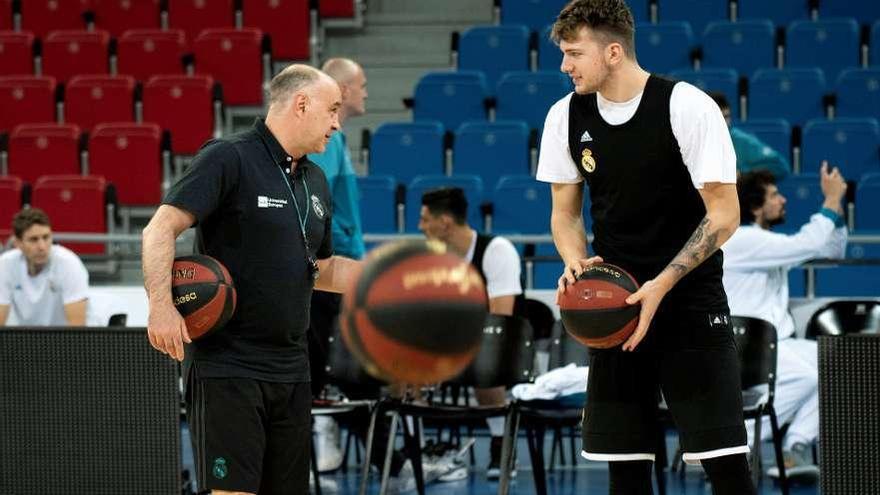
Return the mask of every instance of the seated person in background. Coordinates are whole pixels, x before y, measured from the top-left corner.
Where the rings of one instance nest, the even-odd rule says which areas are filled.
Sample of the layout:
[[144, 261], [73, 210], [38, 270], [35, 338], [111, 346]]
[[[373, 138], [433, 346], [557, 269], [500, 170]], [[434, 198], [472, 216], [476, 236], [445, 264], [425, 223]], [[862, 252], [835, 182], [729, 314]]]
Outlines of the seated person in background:
[[52, 244], [52, 233], [49, 218], [42, 210], [32, 208], [22, 210], [13, 217], [14, 249], [0, 255], [0, 326], [11, 324], [25, 326], [84, 326], [86, 321], [88, 273], [78, 256], [65, 247]]
[[[741, 174], [737, 185], [741, 215], [741, 225], [723, 246], [724, 264], [723, 282], [732, 315], [755, 317], [771, 322], [777, 330], [778, 348], [775, 407], [780, 424], [791, 423], [784, 439], [785, 463], [790, 475], [817, 474], [819, 470], [813, 465], [810, 446], [817, 440], [819, 431], [818, 397], [817, 346], [815, 341], [796, 338], [793, 318], [788, 310], [789, 302], [788, 272], [790, 268], [813, 258], [844, 258], [847, 235], [841, 203], [847, 188], [846, 182], [836, 167], [830, 171], [824, 162], [821, 168], [821, 188], [825, 198], [822, 208], [797, 233], [789, 235], [771, 232], [770, 228], [784, 221], [786, 200], [778, 191], [772, 174], [761, 170]], [[765, 418], [762, 432], [770, 439], [769, 419]], [[769, 474], [778, 476], [778, 470], [774, 466]]]
[[[485, 281], [489, 313], [499, 315], [521, 315], [524, 304], [524, 297], [520, 278], [521, 264], [519, 255], [512, 243], [503, 237], [479, 234], [467, 222], [467, 200], [461, 188], [441, 188], [423, 193], [419, 228], [429, 240], [437, 240], [443, 242], [451, 253], [456, 254], [472, 264]], [[500, 472], [499, 468], [504, 428], [504, 417], [487, 418], [491, 435], [490, 458], [487, 474], [488, 479], [498, 479]], [[478, 404], [486, 406], [502, 406], [506, 403], [504, 386], [485, 389], [476, 389], [475, 394]]]
[[790, 166], [788, 159], [781, 155], [754, 135], [732, 125], [731, 108], [724, 94], [719, 92], [710, 92], [709, 94], [720, 108], [729, 128], [737, 160], [737, 170], [741, 173], [759, 169], [765, 169], [772, 173], [776, 180], [784, 179], [789, 174]]

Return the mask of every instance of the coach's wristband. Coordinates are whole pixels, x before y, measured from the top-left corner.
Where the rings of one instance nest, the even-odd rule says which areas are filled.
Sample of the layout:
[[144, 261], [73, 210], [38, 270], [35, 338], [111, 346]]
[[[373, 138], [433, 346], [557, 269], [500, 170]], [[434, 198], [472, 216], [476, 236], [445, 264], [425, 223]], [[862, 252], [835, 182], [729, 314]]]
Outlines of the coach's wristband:
[[844, 222], [843, 217], [836, 212], [828, 208], [823, 207], [819, 213], [831, 220], [834, 224], [836, 228], [839, 228], [845, 226]]

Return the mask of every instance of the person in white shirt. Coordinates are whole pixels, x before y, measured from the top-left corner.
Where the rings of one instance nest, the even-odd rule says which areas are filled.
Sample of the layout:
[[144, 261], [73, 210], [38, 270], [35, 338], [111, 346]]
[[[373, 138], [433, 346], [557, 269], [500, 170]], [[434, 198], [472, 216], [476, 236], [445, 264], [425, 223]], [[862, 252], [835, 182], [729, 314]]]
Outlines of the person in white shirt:
[[13, 219], [14, 248], [0, 256], [0, 326], [12, 325], [29, 326], [84, 326], [86, 322], [88, 273], [78, 256], [63, 246], [53, 245], [51, 225], [48, 217], [42, 210], [31, 208], [20, 211]]
[[[812, 461], [811, 446], [817, 439], [819, 431], [818, 396], [817, 346], [815, 341], [796, 338], [793, 318], [788, 310], [789, 297], [788, 272], [790, 268], [813, 258], [844, 258], [847, 236], [841, 204], [847, 189], [847, 184], [837, 168], [830, 170], [826, 162], [822, 164], [820, 181], [824, 199], [821, 209], [797, 233], [789, 235], [772, 232], [770, 228], [784, 222], [786, 198], [778, 191], [773, 175], [769, 171], [759, 170], [741, 175], [737, 181], [742, 224], [722, 247], [724, 254], [724, 268], [723, 283], [727, 294], [732, 315], [755, 317], [771, 322], [777, 330], [778, 346], [776, 393], [774, 405], [780, 422], [790, 424], [783, 443], [787, 468], [793, 468], [789, 474], [818, 473]], [[770, 434], [769, 420], [765, 418], [767, 439]], [[771, 476], [778, 473], [777, 468], [771, 468]]]
[[[437, 240], [443, 242], [451, 253], [455, 254], [470, 262], [481, 275], [486, 285], [489, 313], [500, 315], [522, 315], [524, 299], [521, 281], [521, 264], [519, 255], [512, 243], [504, 237], [480, 234], [467, 223], [468, 202], [461, 188], [451, 187], [436, 189], [423, 194], [420, 215], [419, 228], [429, 240]], [[487, 474], [488, 479], [497, 479], [500, 475], [500, 458], [504, 426], [504, 417], [495, 417], [486, 419], [491, 433], [490, 458]], [[503, 406], [505, 402], [505, 387], [475, 389], [475, 395], [479, 404], [487, 406]]]

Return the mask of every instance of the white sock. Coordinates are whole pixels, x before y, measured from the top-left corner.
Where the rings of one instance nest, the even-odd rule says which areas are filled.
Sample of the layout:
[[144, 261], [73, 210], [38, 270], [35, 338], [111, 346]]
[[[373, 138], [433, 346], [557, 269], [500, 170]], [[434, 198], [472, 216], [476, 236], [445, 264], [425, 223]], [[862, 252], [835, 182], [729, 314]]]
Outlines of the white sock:
[[502, 437], [504, 433], [505, 416], [497, 416], [495, 417], [491, 417], [486, 419], [487, 424], [489, 428], [491, 436], [496, 437]]

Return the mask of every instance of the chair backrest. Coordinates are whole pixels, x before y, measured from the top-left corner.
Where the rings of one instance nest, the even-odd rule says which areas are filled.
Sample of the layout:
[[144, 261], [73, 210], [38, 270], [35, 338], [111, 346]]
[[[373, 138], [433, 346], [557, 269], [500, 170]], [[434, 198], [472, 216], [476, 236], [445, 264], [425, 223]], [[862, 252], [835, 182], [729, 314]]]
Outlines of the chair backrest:
[[43, 43], [42, 69], [44, 74], [55, 77], [59, 82], [65, 82], [75, 75], [80, 74], [109, 74], [109, 54], [108, 50], [110, 38], [109, 33], [105, 31], [68, 30], [66, 31], [53, 31], [48, 34]]
[[[548, 233], [551, 208], [551, 199], [550, 188], [548, 184], [539, 182], [529, 175], [507, 175], [502, 177], [495, 186], [492, 199], [493, 205], [493, 232], [502, 233], [537, 234]], [[589, 219], [588, 211], [585, 220]]]
[[119, 74], [127, 74], [133, 76], [139, 81], [146, 82], [151, 76], [166, 74], [183, 74], [184, 68], [181, 57], [184, 53], [186, 45], [186, 38], [183, 30], [177, 29], [162, 30], [156, 29], [125, 30], [118, 42], [117, 49], [117, 70]]
[[480, 350], [470, 365], [453, 382], [463, 385], [481, 388], [500, 386], [506, 387], [529, 381], [534, 360], [533, 329], [526, 318], [514, 316], [488, 315], [484, 327]]
[[880, 172], [880, 126], [876, 118], [837, 118], [833, 120], [818, 119], [809, 121], [804, 128], [803, 139], [802, 172], [817, 173], [823, 159], [833, 165], [840, 168], [842, 174], [849, 179], [858, 180], [864, 173]]
[[119, 204], [126, 205], [146, 206], [158, 204], [161, 200], [163, 173], [163, 142], [162, 132], [158, 125], [151, 123], [104, 123], [95, 127], [89, 139], [89, 170], [91, 174], [102, 176], [115, 185]]
[[694, 35], [690, 25], [686, 22], [680, 21], [668, 21], [654, 24], [642, 23], [636, 27], [635, 43], [640, 63], [649, 71], [657, 73], [667, 74], [674, 70], [691, 67], [692, 65], [690, 57], [694, 42]]
[[125, 75], [81, 75], [71, 78], [65, 89], [64, 121], [70, 123], [75, 124], [85, 131], [89, 131], [96, 125], [103, 122], [133, 122], [135, 117], [134, 102], [135, 78]]
[[774, 25], [781, 26], [787, 26], [792, 20], [805, 19], [809, 16], [808, 0], [775, 0], [769, 2], [765, 0], [737, 0], [737, 7], [738, 19], [742, 20], [751, 19], [769, 19]]
[[428, 72], [417, 82], [414, 95], [413, 120], [418, 121], [439, 121], [448, 130], [454, 130], [462, 123], [469, 120], [485, 120], [487, 116], [485, 105], [485, 101], [489, 93], [485, 75], [479, 71], [464, 71], [450, 72]]
[[97, 28], [109, 31], [113, 36], [118, 36], [128, 29], [159, 29], [161, 24], [161, 0], [141, 0], [137, 1], [127, 0], [93, 0], [94, 21]]
[[9, 155], [8, 172], [21, 178], [28, 183], [35, 184], [40, 176], [54, 174], [81, 174], [79, 148], [80, 130], [77, 126], [70, 124], [23, 124], [14, 128], [11, 134], [9, 142]]
[[34, 73], [34, 66], [33, 47], [34, 37], [32, 33], [28, 32], [19, 32], [0, 30], [0, 74], [14, 74], [29, 75]]
[[703, 36], [701, 61], [704, 67], [731, 67], [748, 78], [758, 68], [774, 66], [776, 54], [775, 31], [773, 24], [768, 19], [731, 22], [727, 21], [712, 22], [708, 25]]
[[859, 183], [856, 192], [855, 227], [860, 230], [875, 230], [880, 229], [880, 182], [869, 182], [865, 181]]
[[[309, 10], [310, 0], [285, 0], [281, 3], [277, 0], [243, 0], [242, 11], [244, 25], [260, 28], [271, 37], [274, 56], [282, 60], [305, 60], [310, 58], [310, 46], [311, 26]], [[346, 1], [350, 9], [355, 4], [352, 0]], [[328, 2], [322, 1], [319, 6], [323, 9]]]
[[488, 88], [492, 93], [503, 73], [510, 71], [525, 71], [529, 69], [529, 30], [523, 25], [505, 25], [501, 26], [474, 26], [465, 31], [460, 37], [458, 67], [463, 70], [481, 70], [486, 76]]
[[770, 323], [764, 320], [750, 317], [731, 316], [731, 325], [737, 350], [740, 360], [742, 389], [744, 390], [761, 385], [768, 385], [771, 401], [775, 391], [777, 360], [777, 335], [775, 327]]
[[553, 71], [523, 72], [508, 72], [503, 75], [498, 83], [496, 91], [496, 120], [524, 120], [530, 129], [541, 130], [550, 107], [572, 90], [571, 79], [557, 70]]
[[538, 31], [539, 38], [538, 43], [538, 62], [537, 67], [539, 71], [556, 72], [560, 71], [562, 59], [562, 54], [560, 48], [551, 40], [550, 35], [553, 25], [548, 25]]
[[792, 137], [792, 132], [790, 124], [785, 119], [751, 119], [738, 123], [734, 126], [753, 134], [785, 158], [791, 160], [792, 148], [791, 143]]
[[201, 31], [208, 28], [234, 27], [234, 0], [168, 0], [167, 10], [169, 27], [182, 29], [186, 32], [187, 38], [190, 43], [195, 40]]
[[56, 82], [54, 78], [33, 76], [0, 76], [0, 132], [8, 132], [18, 125], [28, 123], [45, 123], [56, 122], [56, 106], [55, 102]]
[[536, 299], [526, 298], [520, 311], [520, 315], [527, 319], [530, 323], [532, 327], [535, 341], [551, 337], [555, 320], [553, 312], [547, 304], [542, 301]]
[[20, 2], [20, 9], [22, 29], [33, 32], [35, 36], [42, 38], [50, 31], [68, 29], [86, 29], [82, 13], [88, 8], [88, 2], [83, 0], [26, 0]]
[[429, 122], [394, 123], [382, 123], [372, 136], [370, 144], [370, 161], [369, 166], [370, 174], [391, 175], [403, 184], [407, 184], [418, 175], [443, 173], [444, 156], [444, 133], [442, 124], [433, 120]]
[[[63, 175], [41, 177], [33, 186], [33, 206], [44, 210], [52, 220], [53, 231], [64, 232], [106, 233], [108, 229], [106, 209], [107, 199], [106, 191], [108, 186], [104, 178], [95, 176]], [[103, 254], [107, 252], [106, 244], [66, 242], [61, 243], [78, 254]]]
[[854, 17], [857, 22], [866, 25], [880, 19], [880, 3], [876, 2], [851, 2], [836, 0], [825, 0], [819, 2], [819, 6], [818, 10], [820, 19], [838, 17]]
[[529, 172], [529, 130], [523, 121], [506, 121], [504, 122], [466, 122], [456, 130], [453, 151], [453, 175], [464, 174], [475, 174], [482, 178], [487, 188], [492, 188], [502, 175], [514, 173], [525, 174]]
[[824, 197], [821, 192], [818, 174], [803, 174], [795, 176], [790, 175], [778, 184], [779, 191], [786, 199], [786, 222], [776, 228], [782, 232], [795, 232], [803, 225], [808, 222], [810, 217], [819, 211]]
[[824, 117], [823, 97], [826, 90], [826, 79], [821, 69], [791, 68], [787, 69], [760, 69], [751, 77], [749, 87], [749, 118], [784, 118], [792, 125], [803, 125], [808, 119]]
[[787, 67], [818, 67], [822, 69], [829, 81], [835, 81], [839, 73], [845, 68], [860, 66], [859, 31], [859, 24], [852, 18], [805, 20], [795, 21], [787, 28], [785, 62]]
[[263, 32], [256, 28], [214, 28], [203, 30], [194, 41], [195, 67], [197, 73], [210, 75], [223, 86], [224, 102], [228, 105], [260, 106], [263, 102]]
[[[838, 117], [875, 117], [880, 115], [880, 68], [855, 68], [845, 69], [838, 78], [836, 84], [836, 103], [835, 110]], [[873, 51], [880, 51], [880, 43]]]
[[167, 76], [161, 75], [153, 77], [145, 84], [143, 98], [143, 121], [148, 122], [155, 122], [161, 127], [170, 131], [172, 136], [172, 146], [176, 153], [195, 154], [204, 142], [212, 137], [215, 119], [214, 108], [214, 80], [209, 76]]
[[22, 207], [22, 194], [23, 184], [20, 178], [12, 176], [0, 176], [0, 250], [3, 250], [3, 245], [12, 232], [11, 227], [13, 217]]
[[696, 35], [701, 35], [709, 22], [728, 20], [730, 15], [728, 0], [663, 0], [658, 3], [658, 20], [663, 21], [688, 21]]
[[362, 230], [366, 233], [392, 233], [397, 232], [397, 200], [396, 196], [397, 182], [394, 177], [387, 175], [372, 175], [357, 178], [358, 188], [362, 204], [370, 207], [361, 209]]
[[590, 361], [588, 348], [569, 335], [564, 326], [561, 320], [556, 320], [552, 327], [549, 351], [548, 369], [553, 369], [563, 367], [573, 363], [579, 366], [588, 366]]
[[821, 335], [841, 335], [853, 333], [874, 334], [880, 333], [880, 302], [873, 300], [840, 300], [830, 302], [816, 311], [811, 317], [806, 328], [806, 338], [815, 339]]

